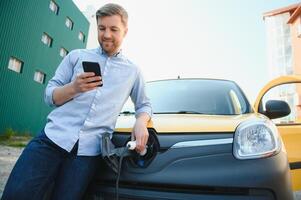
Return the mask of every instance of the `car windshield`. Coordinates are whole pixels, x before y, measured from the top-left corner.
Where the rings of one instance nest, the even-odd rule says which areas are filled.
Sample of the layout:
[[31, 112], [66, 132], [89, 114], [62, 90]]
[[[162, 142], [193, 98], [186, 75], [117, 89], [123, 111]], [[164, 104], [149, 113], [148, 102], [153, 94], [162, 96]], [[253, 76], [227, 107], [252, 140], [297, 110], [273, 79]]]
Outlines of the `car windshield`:
[[[167, 114], [171, 113], [186, 114], [198, 114], [221, 115], [234, 115], [251, 112], [251, 108], [247, 100], [239, 87], [232, 81], [208, 79], [180, 79], [176, 80], [168, 80], [149, 82], [146, 85], [146, 89], [147, 95], [150, 99], [154, 114]], [[133, 105], [127, 102], [122, 111], [125, 114], [129, 114], [134, 112]]]

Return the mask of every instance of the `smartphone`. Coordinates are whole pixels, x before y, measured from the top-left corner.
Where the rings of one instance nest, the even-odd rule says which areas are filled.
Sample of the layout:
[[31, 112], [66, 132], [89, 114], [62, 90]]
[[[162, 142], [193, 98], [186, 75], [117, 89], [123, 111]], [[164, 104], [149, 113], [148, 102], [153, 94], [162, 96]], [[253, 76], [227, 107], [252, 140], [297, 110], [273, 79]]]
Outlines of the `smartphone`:
[[[94, 72], [95, 76], [101, 76], [101, 69], [99, 63], [95, 62], [93, 62], [83, 61], [82, 64], [84, 71], [85, 72]], [[104, 84], [100, 84], [102, 85], [97, 85], [100, 87]], [[98, 81], [93, 81], [96, 82]]]

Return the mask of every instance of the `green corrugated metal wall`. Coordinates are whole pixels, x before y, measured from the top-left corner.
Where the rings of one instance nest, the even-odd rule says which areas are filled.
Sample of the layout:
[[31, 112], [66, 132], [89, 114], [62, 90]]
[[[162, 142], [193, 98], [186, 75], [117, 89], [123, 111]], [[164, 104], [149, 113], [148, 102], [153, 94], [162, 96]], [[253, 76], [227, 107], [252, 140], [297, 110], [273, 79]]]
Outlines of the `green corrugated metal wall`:
[[[26, 1], [18, 0], [1, 0], [0, 3], [0, 135], [7, 128], [11, 128], [18, 131], [36, 134], [45, 124], [47, 115], [51, 109], [45, 105], [43, 98], [44, 90], [49, 79], [53, 76], [56, 69], [62, 58], [59, 53], [61, 46], [70, 51], [77, 48], [85, 48], [86, 44], [89, 26], [89, 22], [71, 0], [59, 0], [55, 1], [59, 8], [58, 14], [53, 13], [49, 8], [50, 0], [30, 0]], [[23, 61], [22, 73], [17, 73], [8, 69], [8, 63], [11, 56], [15, 57]], [[46, 74], [45, 84], [36, 83], [33, 79], [36, 70], [40, 70]], [[41, 42], [41, 37], [44, 32], [53, 38], [52, 46], [50, 48]], [[74, 23], [73, 30], [68, 29], [65, 25], [66, 16], [71, 18]], [[84, 42], [78, 39], [79, 31], [83, 32], [85, 36]]]

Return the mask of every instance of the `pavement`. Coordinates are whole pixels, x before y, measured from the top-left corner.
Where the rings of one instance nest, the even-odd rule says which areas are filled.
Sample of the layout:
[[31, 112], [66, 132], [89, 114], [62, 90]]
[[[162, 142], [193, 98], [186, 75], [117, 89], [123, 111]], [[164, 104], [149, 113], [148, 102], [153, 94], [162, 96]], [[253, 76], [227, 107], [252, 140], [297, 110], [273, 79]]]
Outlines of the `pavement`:
[[2, 197], [2, 194], [6, 183], [9, 175], [16, 161], [20, 155], [24, 148], [21, 148], [11, 147], [0, 145], [0, 197]]
[[[0, 145], [0, 197], [2, 197], [2, 194], [9, 175], [16, 161], [22, 152], [24, 148], [9, 147], [7, 146]], [[301, 200], [301, 191], [297, 192], [295, 192], [295, 200]]]

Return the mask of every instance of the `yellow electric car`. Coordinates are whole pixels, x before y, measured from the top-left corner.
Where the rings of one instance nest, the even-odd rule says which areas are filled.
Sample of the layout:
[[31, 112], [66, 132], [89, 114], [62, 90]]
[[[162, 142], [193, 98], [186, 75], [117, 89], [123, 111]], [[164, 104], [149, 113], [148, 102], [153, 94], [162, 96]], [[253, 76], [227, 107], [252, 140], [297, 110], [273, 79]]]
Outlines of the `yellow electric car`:
[[[301, 81], [301, 76], [285, 76], [272, 81], [263, 88], [253, 107], [249, 102], [240, 88], [233, 81], [212, 79], [180, 79], [155, 81], [147, 83], [147, 94], [151, 101], [153, 109], [153, 116], [151, 121], [148, 125], [150, 136], [146, 155], [131, 156], [124, 159], [120, 170], [119, 194], [120, 200], [168, 200], [181, 200], [185, 199], [198, 200], [258, 200], [293, 200], [293, 190], [301, 190], [301, 126], [299, 122], [299, 85]], [[102, 199], [114, 199], [115, 191], [116, 175], [104, 161], [102, 167], [90, 188], [89, 193]], [[117, 147], [125, 146], [130, 137], [135, 120], [132, 108], [125, 107], [118, 120], [115, 132], [112, 140]]]

